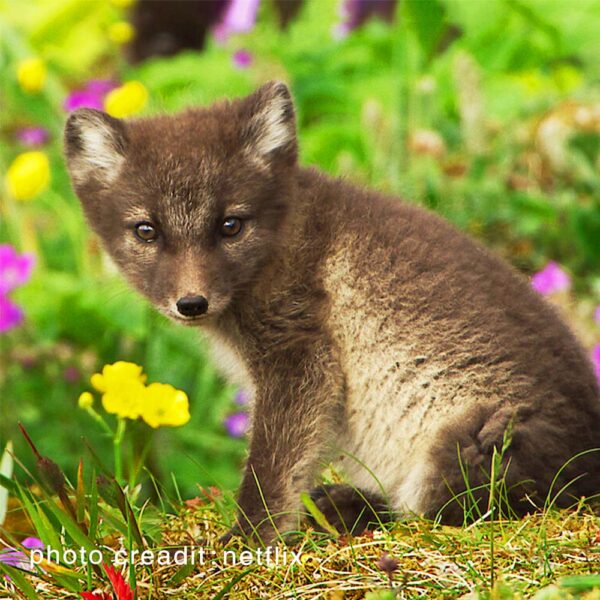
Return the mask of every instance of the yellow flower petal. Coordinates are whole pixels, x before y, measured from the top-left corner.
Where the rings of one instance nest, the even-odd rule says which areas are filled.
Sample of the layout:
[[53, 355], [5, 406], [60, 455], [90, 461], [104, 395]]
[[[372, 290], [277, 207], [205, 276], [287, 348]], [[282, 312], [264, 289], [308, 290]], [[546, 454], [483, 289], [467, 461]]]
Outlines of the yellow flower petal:
[[29, 93], [34, 93], [38, 92], [43, 88], [46, 78], [46, 69], [44, 61], [39, 58], [29, 58], [19, 62], [17, 66], [17, 78], [20, 85], [23, 90]]
[[188, 396], [183, 391], [179, 390], [168, 384], [154, 383], [146, 387], [146, 393], [141, 412], [141, 416], [146, 423], [154, 428], [161, 426], [180, 426], [186, 424], [190, 419]]
[[138, 112], [145, 106], [148, 96], [148, 92], [142, 83], [138, 81], [131, 81], [111, 91], [106, 97], [104, 103], [104, 107], [107, 113], [116, 118], [123, 118]]
[[40, 193], [48, 186], [50, 179], [50, 169], [48, 157], [44, 152], [38, 151], [32, 151], [23, 153], [17, 156], [12, 163], [9, 168], [6, 175], [6, 184], [12, 196], [19, 200], [27, 200], [31, 199]]
[[134, 363], [123, 361], [119, 361], [104, 366], [101, 374], [97, 373], [92, 376], [90, 381], [93, 387], [100, 392], [112, 391], [119, 388], [125, 382], [132, 380], [144, 384], [146, 380], [147, 376], [142, 373], [143, 368]]
[[134, 38], [135, 31], [132, 25], [126, 21], [119, 21], [109, 26], [107, 34], [109, 39], [116, 44], [126, 44]]
[[90, 392], [84, 392], [79, 396], [78, 403], [79, 407], [83, 409], [87, 409], [92, 407], [94, 402], [94, 398]]
[[140, 415], [142, 407], [145, 401], [146, 388], [139, 380], [129, 379], [120, 382], [118, 386], [112, 386], [102, 395], [102, 404], [105, 411], [126, 418], [133, 419], [137, 419]]

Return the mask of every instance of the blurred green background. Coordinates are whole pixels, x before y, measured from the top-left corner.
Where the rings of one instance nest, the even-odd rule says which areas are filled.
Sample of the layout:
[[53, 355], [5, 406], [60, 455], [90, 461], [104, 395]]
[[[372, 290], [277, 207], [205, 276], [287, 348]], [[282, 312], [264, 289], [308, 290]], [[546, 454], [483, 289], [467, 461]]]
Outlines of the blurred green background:
[[[394, 3], [394, 20], [373, 18], [343, 30], [339, 0], [305, 0], [285, 28], [281, 28], [274, 3], [263, 0], [251, 29], [219, 40], [209, 33], [204, 48], [130, 65], [123, 55], [123, 26], [134, 7], [127, 1], [53, 0], [0, 0], [0, 174], [4, 175], [17, 154], [30, 150], [17, 138], [22, 127], [43, 126], [50, 139], [40, 148], [50, 159], [51, 183], [32, 200], [19, 201], [0, 188], [0, 241], [37, 256], [32, 279], [10, 295], [25, 311], [24, 323], [0, 335], [0, 448], [12, 438], [18, 458], [31, 467], [32, 458], [16, 428], [21, 421], [42, 450], [73, 476], [79, 457], [86, 454], [82, 436], [110, 463], [110, 441], [76, 402], [80, 392], [89, 389], [89, 376], [105, 364], [125, 359], [142, 365], [152, 381], [167, 382], [188, 392], [193, 420], [183, 427], [156, 430], [148, 465], [168, 488], [174, 472], [182, 496], [195, 495], [195, 483], [235, 488], [246, 443], [228, 434], [223, 419], [237, 411], [233, 388], [224, 384], [206, 358], [199, 333], [168, 323], [123, 283], [89, 232], [67, 178], [60, 145], [67, 97], [92, 79], [141, 82], [148, 91], [148, 102], [138, 116], [209, 103], [218, 98], [245, 95], [270, 78], [288, 81], [297, 105], [301, 162], [430, 207], [487, 244], [529, 275], [554, 259], [572, 274], [578, 306], [586, 319], [600, 295], [600, 1], [454, 0], [413, 0]], [[42, 90], [25, 92], [17, 77], [19, 63], [32, 56], [43, 59], [47, 73]], [[150, 428], [137, 422], [130, 433], [141, 442]], [[347, 11], [360, 2], [345, 2]]]

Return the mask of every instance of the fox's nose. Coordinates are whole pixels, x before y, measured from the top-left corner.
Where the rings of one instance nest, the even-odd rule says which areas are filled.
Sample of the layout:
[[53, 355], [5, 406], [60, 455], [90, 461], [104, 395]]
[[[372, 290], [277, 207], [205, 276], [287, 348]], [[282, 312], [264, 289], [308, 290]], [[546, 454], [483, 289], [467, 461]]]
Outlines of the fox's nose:
[[187, 296], [177, 300], [176, 306], [179, 313], [187, 317], [195, 317], [206, 313], [208, 308], [208, 300], [203, 296]]

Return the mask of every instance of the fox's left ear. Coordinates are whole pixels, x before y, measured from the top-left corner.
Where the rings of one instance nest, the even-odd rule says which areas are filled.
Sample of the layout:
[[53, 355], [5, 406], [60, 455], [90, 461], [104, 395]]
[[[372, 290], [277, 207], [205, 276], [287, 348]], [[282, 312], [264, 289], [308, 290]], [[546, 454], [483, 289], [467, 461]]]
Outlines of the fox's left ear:
[[244, 112], [243, 117], [246, 122], [242, 130], [242, 143], [246, 152], [255, 160], [269, 167], [275, 163], [290, 165], [296, 164], [297, 156], [296, 126], [293, 103], [288, 87], [282, 82], [269, 82], [260, 88], [245, 100], [243, 106]]

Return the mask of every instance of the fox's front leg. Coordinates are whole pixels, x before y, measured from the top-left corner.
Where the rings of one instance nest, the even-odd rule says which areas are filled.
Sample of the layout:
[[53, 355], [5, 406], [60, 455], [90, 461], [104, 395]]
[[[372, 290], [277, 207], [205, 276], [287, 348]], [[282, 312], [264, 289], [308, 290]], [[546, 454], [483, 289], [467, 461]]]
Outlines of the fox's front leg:
[[300, 493], [312, 487], [322, 459], [343, 424], [343, 376], [328, 347], [317, 343], [311, 348], [305, 347], [288, 349], [266, 359], [260, 365], [252, 422], [250, 449], [238, 501], [239, 509], [237, 530], [254, 539], [269, 543], [280, 534], [296, 527], [300, 502]]

